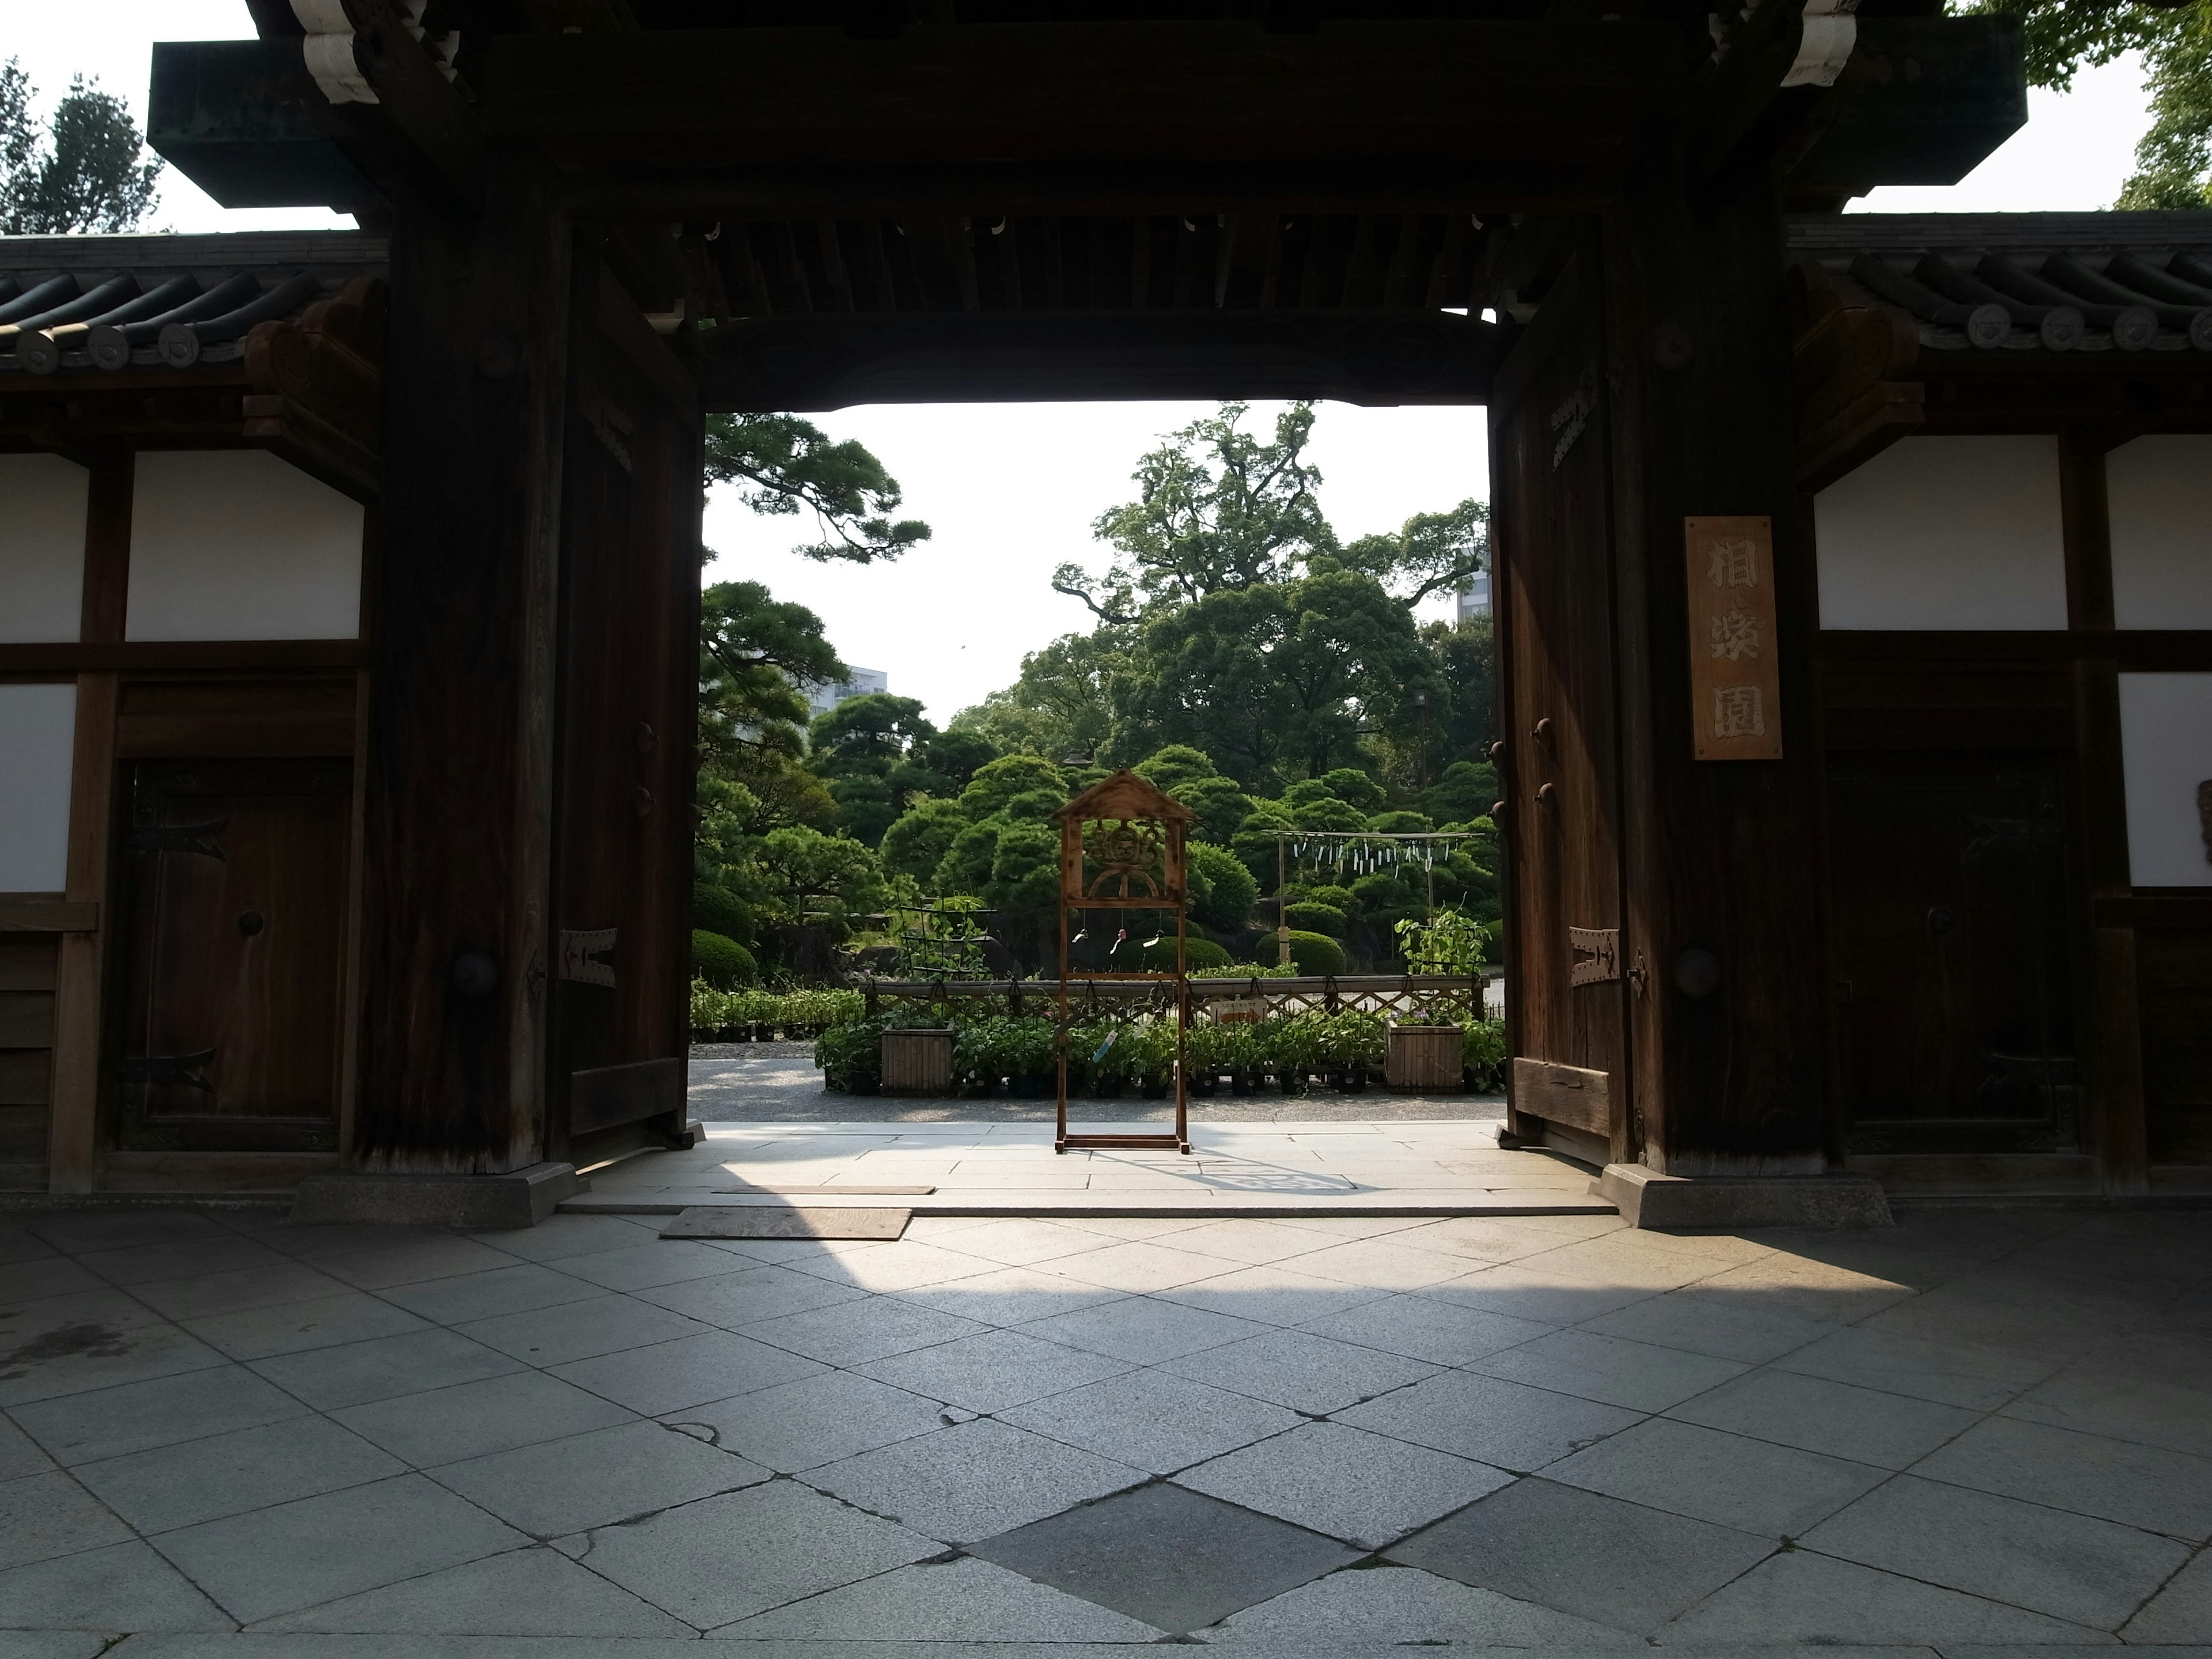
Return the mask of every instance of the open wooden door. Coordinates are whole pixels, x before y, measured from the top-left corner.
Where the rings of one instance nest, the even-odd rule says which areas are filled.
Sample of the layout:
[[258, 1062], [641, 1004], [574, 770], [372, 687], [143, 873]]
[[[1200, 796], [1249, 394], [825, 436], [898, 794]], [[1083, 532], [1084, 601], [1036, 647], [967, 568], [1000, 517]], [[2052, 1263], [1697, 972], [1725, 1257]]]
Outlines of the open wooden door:
[[1494, 603], [1499, 642], [1506, 811], [1509, 1033], [1515, 1058], [1509, 1083], [1512, 1132], [1533, 1141], [1546, 1138], [1595, 1162], [1631, 1159], [1626, 1018], [1610, 455], [1605, 343], [1595, 249], [1584, 249], [1554, 282], [1539, 315], [1510, 352], [1492, 407]]
[[587, 251], [580, 252], [564, 447], [555, 787], [547, 1158], [584, 1164], [636, 1146], [679, 1139], [685, 1126], [691, 822], [702, 469], [696, 389], [629, 299]]

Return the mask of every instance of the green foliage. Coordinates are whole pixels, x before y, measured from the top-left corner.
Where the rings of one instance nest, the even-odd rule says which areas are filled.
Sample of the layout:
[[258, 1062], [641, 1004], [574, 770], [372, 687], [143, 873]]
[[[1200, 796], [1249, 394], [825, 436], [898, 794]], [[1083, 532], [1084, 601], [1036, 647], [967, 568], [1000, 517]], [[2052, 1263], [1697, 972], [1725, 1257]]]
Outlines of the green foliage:
[[1202, 751], [1187, 744], [1175, 744], [1161, 748], [1130, 769], [1172, 796], [1179, 787], [1197, 781], [1213, 781], [1221, 776], [1212, 760]]
[[1358, 807], [1330, 795], [1307, 799], [1293, 808], [1291, 815], [1297, 827], [1303, 830], [1340, 832], [1364, 830], [1367, 826], [1366, 815]]
[[897, 913], [899, 972], [904, 979], [977, 979], [983, 976], [987, 965], [981, 943], [985, 936], [981, 902], [967, 896], [957, 896]]
[[754, 923], [750, 912], [736, 896], [722, 887], [702, 882], [694, 884], [692, 920], [698, 927], [741, 943], [754, 938]]
[[1348, 568], [1365, 572], [1400, 590], [1409, 609], [1435, 592], [1454, 593], [1465, 589], [1473, 575], [1488, 567], [1488, 504], [1470, 497], [1446, 512], [1419, 514], [1407, 520], [1398, 532], [1371, 535], [1357, 539], [1344, 549], [1341, 556]]
[[1173, 786], [1166, 793], [1197, 815], [1192, 833], [1200, 839], [1226, 845], [1258, 804], [1233, 781], [1218, 775], [1194, 778]]
[[883, 866], [889, 873], [908, 877], [919, 884], [928, 884], [958, 836], [969, 823], [968, 814], [955, 800], [933, 799], [917, 802], [884, 831], [879, 850]]
[[1431, 819], [1424, 812], [1408, 810], [1393, 810], [1375, 813], [1370, 817], [1365, 827], [1370, 830], [1383, 834], [1416, 834], [1431, 830], [1435, 826]]
[[974, 730], [953, 729], [936, 733], [924, 743], [917, 758], [921, 765], [946, 781], [951, 793], [965, 787], [978, 769], [998, 757], [1001, 750], [986, 734]]
[[874, 1094], [881, 1086], [881, 1039], [885, 1023], [878, 1018], [836, 1025], [823, 1031], [817, 1040], [813, 1057], [815, 1066], [824, 1073], [825, 1089], [839, 1093]]
[[1258, 897], [1260, 885], [1242, 860], [1230, 848], [1199, 840], [1187, 843], [1186, 857], [1194, 918], [1205, 927], [1225, 932], [1243, 927], [1250, 919]]
[[29, 108], [37, 91], [13, 57], [0, 70], [0, 234], [32, 235], [124, 233], [137, 229], [155, 204], [161, 161], [143, 157], [143, 143], [125, 100], [77, 76], [42, 129]]
[[848, 698], [814, 718], [808, 736], [811, 769], [826, 779], [845, 831], [866, 844], [876, 846], [916, 794], [951, 794], [952, 781], [918, 761], [937, 734], [918, 700], [872, 692]]
[[1073, 755], [1094, 755], [1106, 745], [1113, 720], [1106, 689], [1109, 678], [1121, 666], [1127, 647], [1128, 629], [1103, 627], [1090, 635], [1069, 634], [1024, 657], [1018, 680], [953, 717], [951, 729], [974, 732], [993, 742], [1004, 753], [1025, 755], [1057, 762]]
[[834, 441], [812, 424], [793, 416], [710, 414], [706, 420], [705, 483], [735, 484], [744, 504], [757, 513], [781, 516], [811, 513], [823, 539], [793, 547], [793, 553], [808, 559], [864, 563], [895, 558], [931, 536], [929, 526], [915, 520], [893, 521], [890, 515], [902, 503], [901, 488], [876, 457], [857, 441]]
[[1449, 766], [1439, 781], [1419, 794], [1420, 808], [1440, 824], [1458, 823], [1487, 814], [1500, 793], [1496, 768], [1487, 762], [1462, 761]]
[[1018, 754], [1005, 756], [978, 769], [957, 798], [960, 807], [975, 822], [1001, 811], [1019, 796], [1038, 791], [1050, 791], [1062, 804], [1068, 797], [1067, 783], [1061, 767], [1036, 757]]
[[[1202, 937], [1190, 936], [1185, 939], [1185, 957], [1188, 973], [1195, 974], [1208, 969], [1225, 968], [1231, 958], [1226, 949]], [[1140, 947], [1134, 965], [1147, 971], [1173, 972], [1176, 963], [1176, 942], [1171, 932], [1164, 935], [1158, 945]]]
[[1486, 1019], [1468, 1021], [1462, 1027], [1463, 1069], [1469, 1074], [1473, 1088], [1484, 1091], [1494, 1091], [1503, 1088], [1508, 1048], [1503, 1020]]
[[1295, 977], [1300, 972], [1294, 964], [1285, 967], [1272, 962], [1263, 963], [1248, 962], [1227, 963], [1218, 967], [1190, 969], [1188, 978], [1221, 979]]
[[1479, 973], [1484, 959], [1480, 923], [1457, 911], [1445, 910], [1427, 921], [1401, 920], [1395, 929], [1408, 972], [1423, 975], [1473, 975]]
[[1298, 901], [1285, 906], [1285, 915], [1293, 929], [1293, 948], [1295, 955], [1297, 930], [1304, 929], [1315, 933], [1328, 935], [1333, 940], [1341, 939], [1349, 929], [1349, 916], [1345, 909], [1334, 904], [1310, 901]]
[[956, 1073], [965, 1078], [995, 1079], [1004, 1077], [1037, 1077], [1057, 1071], [1056, 1024], [1052, 1018], [1042, 1017], [989, 1016], [957, 1024], [953, 1062]]
[[[1289, 933], [1292, 961], [1302, 975], [1341, 975], [1346, 971], [1346, 959], [1343, 947], [1336, 939], [1322, 933], [1300, 930], [1293, 926]], [[1255, 951], [1264, 958], [1278, 951], [1278, 934], [1273, 932], [1263, 935], [1255, 942]]]
[[742, 1027], [769, 1034], [780, 1032], [793, 1037], [861, 1018], [865, 1000], [859, 992], [839, 989], [806, 989], [782, 992], [757, 989], [720, 990], [696, 979], [690, 989], [690, 1024], [696, 1034], [710, 1035], [726, 1027]]
[[696, 927], [691, 933], [691, 959], [696, 975], [715, 988], [727, 989], [757, 977], [757, 968], [751, 954], [735, 940], [722, 934]]

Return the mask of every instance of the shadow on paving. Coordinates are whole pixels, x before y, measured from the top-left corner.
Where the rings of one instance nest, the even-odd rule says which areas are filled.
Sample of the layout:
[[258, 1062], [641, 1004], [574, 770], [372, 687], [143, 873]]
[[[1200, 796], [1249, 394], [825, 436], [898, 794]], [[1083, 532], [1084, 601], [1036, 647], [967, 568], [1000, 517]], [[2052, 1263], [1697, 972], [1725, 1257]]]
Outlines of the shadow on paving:
[[898, 1242], [662, 1241], [645, 1218], [567, 1214], [526, 1232], [289, 1226], [275, 1210], [15, 1211], [0, 1224], [0, 1655], [187, 1655], [501, 1656], [696, 1652], [702, 1632], [780, 1656], [1103, 1654], [1176, 1638], [1255, 1654], [1379, 1654], [1425, 1644], [1508, 1650], [2067, 1649], [2212, 1639], [2212, 1231], [2198, 1216], [1920, 1213], [1880, 1232], [1667, 1235], [1625, 1230], [1615, 1217], [918, 1218]]

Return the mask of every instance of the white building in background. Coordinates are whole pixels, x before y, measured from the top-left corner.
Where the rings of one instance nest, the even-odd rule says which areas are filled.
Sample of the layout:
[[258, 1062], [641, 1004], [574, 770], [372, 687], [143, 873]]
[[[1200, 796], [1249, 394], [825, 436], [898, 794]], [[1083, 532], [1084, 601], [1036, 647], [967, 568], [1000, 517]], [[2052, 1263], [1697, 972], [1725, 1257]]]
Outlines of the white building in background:
[[1457, 619], [1463, 623], [1476, 616], [1488, 617], [1491, 611], [1491, 577], [1488, 572], [1478, 572], [1472, 576], [1469, 586], [1457, 595]]
[[811, 714], [817, 714], [830, 711], [848, 698], [864, 695], [886, 693], [889, 690], [887, 672], [856, 667], [851, 670], [852, 678], [840, 684], [817, 687], [809, 692], [809, 706]]

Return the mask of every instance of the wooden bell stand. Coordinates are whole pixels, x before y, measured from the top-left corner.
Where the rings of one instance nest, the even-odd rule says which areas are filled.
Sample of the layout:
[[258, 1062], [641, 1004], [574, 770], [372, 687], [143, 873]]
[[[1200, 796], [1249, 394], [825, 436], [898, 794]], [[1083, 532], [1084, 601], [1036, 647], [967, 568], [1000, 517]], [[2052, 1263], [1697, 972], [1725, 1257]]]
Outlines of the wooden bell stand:
[[[1185, 850], [1188, 826], [1195, 815], [1144, 779], [1124, 768], [1083, 793], [1054, 814], [1060, 827], [1060, 875], [1058, 902], [1059, 948], [1056, 1155], [1073, 1148], [1172, 1150], [1189, 1154], [1184, 1054], [1189, 1007], [1186, 946], [1188, 905]], [[1176, 1014], [1175, 1115], [1173, 1133], [1071, 1134], [1068, 1125], [1070, 983], [1136, 980], [1173, 981]], [[1174, 971], [1129, 970], [1071, 973], [1071, 932], [1091, 909], [1172, 913], [1177, 933]]]

